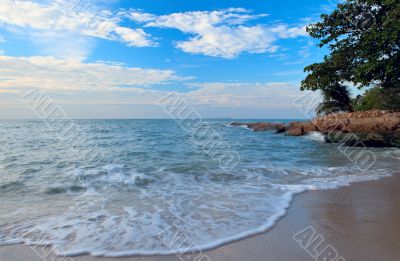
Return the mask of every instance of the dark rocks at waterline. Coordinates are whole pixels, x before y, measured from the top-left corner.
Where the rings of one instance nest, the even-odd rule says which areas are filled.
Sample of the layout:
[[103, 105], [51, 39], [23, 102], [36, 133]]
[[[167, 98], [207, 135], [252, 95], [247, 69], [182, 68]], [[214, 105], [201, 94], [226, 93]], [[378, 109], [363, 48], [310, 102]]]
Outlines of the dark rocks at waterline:
[[325, 135], [326, 142], [331, 143], [339, 143], [351, 146], [384, 147], [400, 147], [400, 111], [371, 110], [371, 111], [347, 113], [339, 113], [318, 117], [311, 121], [297, 122], [293, 122], [286, 124], [262, 122], [258, 123], [232, 123], [231, 126], [244, 126], [255, 131], [274, 131], [277, 133], [284, 133], [289, 136], [302, 136], [312, 132], [319, 132]]
[[293, 122], [288, 124], [276, 123], [261, 122], [257, 123], [243, 123], [235, 122], [230, 124], [231, 126], [240, 127], [245, 127], [252, 130], [257, 132], [264, 131], [274, 131], [277, 133], [285, 133], [290, 136], [301, 136], [306, 134], [312, 131], [316, 131], [316, 129], [314, 125], [310, 122]]
[[279, 133], [277, 134], [281, 133], [285, 133], [287, 131], [287, 127], [286, 126], [282, 124], [281, 126], [277, 126], [276, 129], [276, 133]]
[[286, 135], [291, 136], [302, 136], [308, 134], [308, 133], [318, 131], [318, 128], [311, 122], [291, 122], [293, 123], [289, 123], [286, 129]]
[[387, 133], [369, 132], [371, 133], [350, 133], [336, 132], [332, 132], [325, 135], [325, 139], [327, 143], [339, 143], [343, 144], [347, 146], [356, 147], [400, 147], [400, 134], [399, 132], [391, 134]]
[[262, 124], [251, 124], [247, 125], [247, 127], [255, 131], [261, 131], [272, 130], [278, 132], [282, 132], [282, 129], [286, 130], [286, 128], [284, 124], [274, 123], [266, 123]]
[[244, 126], [247, 124], [238, 122], [234, 122], [232, 123], [231, 123], [228, 125], [236, 127]]
[[248, 128], [254, 131], [276, 131], [277, 133], [281, 133], [286, 131], [286, 125], [279, 123], [268, 123], [264, 122], [258, 123], [241, 123], [236, 122], [229, 124], [232, 126], [241, 127], [243, 126]]

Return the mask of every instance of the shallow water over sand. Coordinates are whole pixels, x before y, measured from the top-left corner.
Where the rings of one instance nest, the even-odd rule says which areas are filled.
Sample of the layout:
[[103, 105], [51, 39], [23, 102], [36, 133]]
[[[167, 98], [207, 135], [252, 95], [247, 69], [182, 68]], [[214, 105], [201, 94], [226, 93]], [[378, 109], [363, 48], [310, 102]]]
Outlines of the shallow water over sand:
[[[399, 160], [396, 149], [367, 149], [376, 156], [376, 162], [368, 171], [362, 171], [335, 145], [322, 143], [318, 135], [302, 137], [288, 137], [267, 132], [256, 133], [243, 128], [233, 128], [225, 126], [229, 121], [217, 120], [209, 121], [210, 126], [231, 146], [231, 150], [240, 154], [240, 161], [230, 170], [221, 169], [219, 163], [203, 150], [201, 143], [171, 120], [75, 120], [85, 135], [76, 141], [66, 142], [60, 138], [58, 129], [50, 128], [40, 121], [2, 121], [0, 127], [3, 134], [0, 158], [0, 198], [2, 205], [0, 212], [0, 245], [21, 242], [29, 243], [52, 244], [65, 254], [89, 253], [95, 255], [117, 256], [139, 254], [164, 254], [209, 248], [265, 230], [273, 225], [285, 212], [294, 194], [309, 189], [330, 189], [356, 181], [376, 179], [396, 172]], [[76, 153], [90, 146], [105, 156], [99, 161], [85, 161]], [[346, 149], [347, 156], [360, 154], [365, 148]], [[176, 243], [170, 238], [186, 238]]]

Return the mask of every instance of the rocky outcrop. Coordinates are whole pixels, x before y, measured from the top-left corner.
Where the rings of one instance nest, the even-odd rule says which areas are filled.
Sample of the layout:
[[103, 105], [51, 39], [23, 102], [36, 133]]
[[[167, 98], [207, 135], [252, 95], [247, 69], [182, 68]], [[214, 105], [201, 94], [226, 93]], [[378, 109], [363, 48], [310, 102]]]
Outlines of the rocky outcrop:
[[318, 131], [318, 128], [311, 122], [292, 122], [291, 124], [290, 122], [287, 128], [286, 134], [290, 136], [301, 136], [306, 134], [310, 132]]
[[392, 133], [384, 132], [362, 132], [354, 133], [332, 132], [325, 135], [325, 139], [327, 143], [339, 143], [354, 147], [400, 147], [400, 131]]
[[338, 131], [343, 132], [361, 132], [359, 133], [366, 132], [366, 133], [373, 132], [383, 133], [388, 132], [392, 132], [400, 128], [400, 111], [393, 111], [374, 110], [370, 111], [362, 112], [344, 113], [332, 114], [316, 118], [312, 123], [319, 128], [319, 131], [324, 132]]
[[254, 131], [276, 131], [280, 133], [285, 131], [286, 130], [286, 126], [284, 124], [276, 123], [267, 123], [263, 122], [259, 123], [240, 123], [236, 122], [229, 125], [234, 126], [240, 127], [238, 126], [244, 126]]
[[314, 120], [313, 124], [319, 127], [319, 131], [326, 135], [327, 142], [338, 143], [342, 143], [351, 146], [392, 147], [400, 147], [400, 111], [393, 111], [371, 110], [373, 111], [334, 114], [321, 117]]
[[265, 131], [272, 130], [278, 133], [284, 133], [290, 136], [301, 136], [311, 132], [320, 132], [325, 135], [326, 141], [332, 143], [342, 143], [351, 146], [364, 146], [383, 147], [387, 146], [396, 147], [400, 147], [400, 111], [371, 110], [371, 111], [347, 113], [339, 113], [318, 117], [312, 121], [294, 122], [288, 124], [266, 123], [233, 123], [232, 126], [244, 125], [255, 131]]

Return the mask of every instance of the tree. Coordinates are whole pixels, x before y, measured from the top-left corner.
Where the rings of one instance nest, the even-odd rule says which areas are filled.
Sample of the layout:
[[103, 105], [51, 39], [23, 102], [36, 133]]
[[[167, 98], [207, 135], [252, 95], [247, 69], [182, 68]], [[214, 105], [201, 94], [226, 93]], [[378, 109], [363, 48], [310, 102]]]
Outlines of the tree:
[[[363, 95], [359, 95], [357, 98], [352, 101], [352, 106], [354, 110], [359, 111], [374, 110], [372, 109], [387, 110], [396, 109], [400, 108], [400, 97], [399, 92], [393, 89], [394, 88], [385, 90], [380, 86], [375, 86], [375, 87], [368, 89]], [[397, 92], [393, 93], [393, 90]]]
[[325, 57], [322, 62], [309, 65], [304, 69], [308, 74], [301, 84], [301, 90], [324, 90], [347, 84], [351, 84], [360, 88], [378, 86], [386, 93], [392, 93], [386, 96], [393, 98], [395, 103], [389, 102], [393, 107], [400, 108], [399, 98], [400, 94], [400, 0], [348, 0], [342, 4], [338, 4], [336, 9], [329, 15], [325, 14], [321, 15], [321, 21], [311, 25], [306, 29], [312, 37], [320, 40], [319, 47], [327, 46], [331, 53]]
[[317, 114], [328, 114], [336, 112], [345, 111], [352, 111], [351, 101], [348, 88], [342, 85], [338, 85], [331, 88], [325, 88], [322, 92], [324, 100], [322, 103], [317, 106], [316, 111], [317, 109]]
[[360, 95], [354, 102], [353, 106], [355, 110], [359, 111], [363, 111], [375, 109], [387, 109], [385, 102], [386, 99], [382, 90], [383, 89], [378, 86], [375, 87], [370, 89], [365, 92], [362, 96]]

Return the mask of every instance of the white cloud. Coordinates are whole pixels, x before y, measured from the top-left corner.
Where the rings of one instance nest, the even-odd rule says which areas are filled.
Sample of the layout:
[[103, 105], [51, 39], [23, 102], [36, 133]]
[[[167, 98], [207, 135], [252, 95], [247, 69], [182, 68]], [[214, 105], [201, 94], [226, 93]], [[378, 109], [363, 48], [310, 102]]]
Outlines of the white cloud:
[[203, 11], [179, 13], [157, 16], [151, 14], [134, 11], [130, 13], [130, 18], [135, 21], [140, 23], [144, 23], [146, 27], [175, 28], [187, 34], [195, 35], [184, 41], [180, 41], [176, 43], [176, 47], [186, 52], [196, 54], [202, 54], [210, 56], [228, 58], [234, 58], [243, 53], [256, 53], [275, 52], [278, 47], [273, 43], [280, 38], [294, 38], [300, 36], [306, 36], [305, 27], [295, 27], [291, 28], [284, 24], [272, 25], [268, 26], [259, 24], [251, 26], [245, 24], [251, 20], [267, 16], [266, 14], [261, 14], [257, 15], [251, 14], [248, 10], [240, 8], [231, 8], [217, 11]]
[[283, 24], [279, 24], [271, 28], [270, 29], [272, 33], [276, 33], [281, 38], [295, 38], [301, 36], [308, 36], [308, 34], [306, 31], [306, 25], [298, 27], [293, 27], [289, 28], [287, 25]]
[[134, 46], [141, 47], [150, 46], [153, 44], [148, 40], [151, 36], [147, 34], [141, 29], [136, 29], [134, 30], [129, 28], [121, 27], [116, 27], [115, 29], [115, 33], [116, 33], [120, 36], [123, 41], [127, 43], [128, 46]]
[[0, 55], [4, 55], [5, 51], [4, 53], [4, 50], [0, 49]]
[[130, 17], [133, 20], [137, 22], [144, 23], [153, 21], [156, 17], [157, 16], [147, 13], [146, 13], [134, 11], [135, 12], [128, 13], [128, 14], [125, 12], [121, 12], [121, 15], [126, 15]]
[[52, 57], [45, 57], [41, 56], [33, 57], [20, 57], [0, 56], [0, 86], [3, 90], [12, 89], [20, 90], [33, 87], [56, 92], [67, 92], [78, 93], [81, 91], [120, 91], [124, 92], [139, 91], [146, 87], [157, 84], [166, 84], [187, 79], [177, 76], [172, 70], [163, 70], [134, 68], [126, 67], [121, 65], [102, 62], [94, 63], [84, 63], [79, 60], [69, 59], [59, 59]]
[[0, 36], [0, 43], [5, 43], [6, 42], [3, 36], [1, 34]]
[[[86, 1], [56, 0], [47, 5], [29, 1], [20, 1], [0, 0], [0, 23], [21, 28], [34, 29], [40, 33], [44, 32], [55, 35], [68, 35], [78, 35], [119, 41], [129, 46], [143, 47], [157, 45], [152, 39], [151, 35], [147, 33], [141, 28], [130, 28], [121, 26], [121, 19], [127, 17], [147, 27], [174, 28], [192, 36], [185, 40], [176, 42], [175, 46], [185, 52], [195, 54], [202, 54], [215, 57], [234, 58], [243, 53], [256, 53], [275, 52], [278, 48], [275, 43], [279, 38], [293, 38], [306, 35], [305, 26], [293, 27], [283, 24], [266, 25], [258, 24], [248, 25], [249, 21], [268, 16], [264, 14], [253, 14], [244, 8], [231, 8], [215, 11], [198, 11], [179, 13], [157, 16], [152, 14], [135, 11], [120, 11], [116, 14], [106, 11], [100, 10], [93, 5]], [[89, 44], [86, 44], [79, 53], [85, 53]], [[89, 42], [82, 37], [81, 41]], [[55, 41], [50, 39], [52, 45]], [[28, 32], [32, 34], [32, 30]]]
[[85, 36], [90, 36], [112, 40], [118, 40], [130, 46], [153, 46], [154, 44], [147, 34], [141, 29], [133, 29], [119, 26], [119, 21], [118, 17], [113, 17], [110, 12], [98, 10], [97, 8], [86, 1], [57, 0], [48, 5], [45, 5], [29, 1], [20, 1], [0, 0], [0, 22], [11, 25], [26, 28], [30, 28], [43, 31], [58, 32], [67, 32], [78, 33]]
[[[158, 100], [169, 93], [168, 89], [169, 85], [187, 81], [192, 79], [177, 76], [173, 71], [137, 68], [132, 68], [119, 64], [105, 62], [87, 63], [72, 59], [60, 59], [40, 56], [32, 57], [20, 57], [0, 56], [0, 92], [5, 93], [23, 92], [34, 87], [52, 94], [58, 101], [71, 104], [147, 104], [156, 105]], [[301, 95], [298, 85], [286, 83], [228, 83], [224, 82], [196, 83], [184, 83], [192, 89], [180, 94], [193, 106], [212, 106], [223, 107], [275, 109], [286, 108], [294, 108], [292, 101]], [[154, 90], [153, 85], [166, 85], [165, 91], [159, 90]]]
[[301, 95], [301, 92], [298, 85], [283, 83], [232, 83], [217, 82], [213, 83], [192, 84], [193, 87], [199, 88], [184, 95], [184, 96], [191, 104], [219, 106], [224, 107], [245, 107], [270, 109], [289, 108], [294, 108], [293, 101]]
[[254, 53], [274, 52], [277, 46], [273, 46], [274, 38], [271, 34], [265, 33], [264, 29], [260, 26], [247, 27], [241, 26], [234, 29], [224, 26], [222, 27], [212, 28], [212, 30], [200, 36], [194, 37], [186, 41], [178, 42], [176, 46], [185, 52], [196, 54], [203, 54], [214, 57], [233, 58], [237, 57], [241, 52]]

